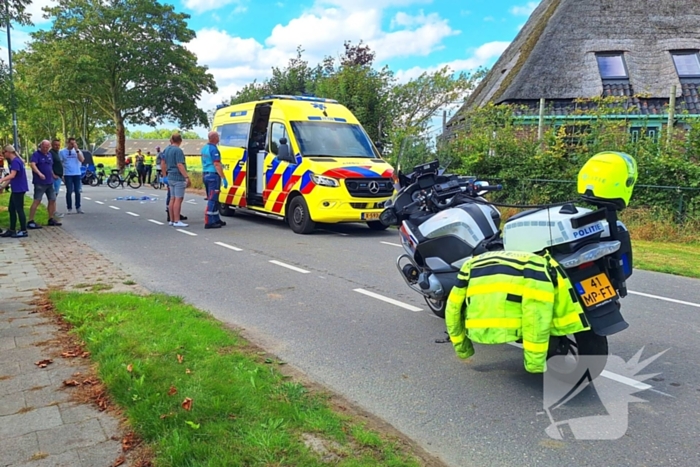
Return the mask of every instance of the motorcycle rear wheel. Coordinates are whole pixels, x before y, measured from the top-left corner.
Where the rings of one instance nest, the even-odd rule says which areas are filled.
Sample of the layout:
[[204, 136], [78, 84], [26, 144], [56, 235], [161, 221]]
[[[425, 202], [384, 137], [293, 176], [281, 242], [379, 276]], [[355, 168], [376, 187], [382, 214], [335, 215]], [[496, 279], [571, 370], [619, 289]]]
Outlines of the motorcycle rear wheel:
[[98, 184], [98, 179], [95, 177], [97, 176], [93, 176], [88, 179], [90, 187], [91, 186], [97, 186]]
[[[598, 335], [591, 330], [577, 333], [570, 336], [550, 337], [550, 349], [548, 357], [547, 372], [559, 380], [572, 384], [578, 383], [586, 374], [593, 380], [601, 374], [605, 368], [609, 352], [607, 337]], [[556, 355], [565, 356], [565, 359], [551, 359]]]
[[432, 299], [428, 297], [424, 297], [426, 303], [430, 309], [434, 314], [440, 318], [445, 319], [446, 301], [444, 300], [438, 300]]

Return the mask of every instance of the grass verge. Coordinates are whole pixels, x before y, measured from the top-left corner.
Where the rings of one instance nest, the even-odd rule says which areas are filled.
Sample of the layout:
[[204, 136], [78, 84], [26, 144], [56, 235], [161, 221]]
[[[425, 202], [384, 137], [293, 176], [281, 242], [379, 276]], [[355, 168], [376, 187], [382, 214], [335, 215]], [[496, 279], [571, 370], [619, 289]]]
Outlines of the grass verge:
[[[10, 226], [8, 206], [9, 202], [10, 194], [3, 192], [0, 196], [0, 227], [7, 230]], [[40, 225], [45, 225], [48, 221], [48, 213], [45, 205], [40, 204], [37, 209], [36, 215], [34, 220]], [[25, 196], [24, 200], [25, 212], [28, 222], [29, 220], [29, 212], [32, 201], [31, 197]], [[19, 225], [17, 225], [16, 229], [20, 229]]]
[[638, 240], [634, 240], [633, 243], [635, 268], [696, 278], [700, 278], [700, 243], [692, 244], [667, 243]]
[[154, 449], [156, 466], [206, 465], [211, 466], [320, 466], [330, 464], [342, 466], [417, 466], [422, 464], [414, 454], [409, 444], [374, 432], [355, 420], [332, 409], [329, 396], [308, 389], [280, 371], [281, 362], [256, 350], [237, 334], [209, 316], [176, 298], [162, 295], [138, 296], [130, 294], [57, 292], [49, 295], [57, 311], [85, 343], [114, 402], [121, 407], [136, 433]]

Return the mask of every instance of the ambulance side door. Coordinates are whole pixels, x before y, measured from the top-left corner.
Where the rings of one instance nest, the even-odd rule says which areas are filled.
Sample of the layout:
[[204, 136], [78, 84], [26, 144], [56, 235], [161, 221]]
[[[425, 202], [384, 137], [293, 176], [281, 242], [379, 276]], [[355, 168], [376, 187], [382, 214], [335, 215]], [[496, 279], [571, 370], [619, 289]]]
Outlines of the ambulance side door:
[[233, 197], [239, 192], [239, 196], [245, 192], [246, 180], [247, 146], [250, 123], [249, 121], [242, 120], [222, 124], [216, 128], [220, 136], [219, 149], [221, 154], [223, 169], [229, 186], [228, 190], [221, 189], [221, 199], [225, 198], [226, 204], [233, 204]]

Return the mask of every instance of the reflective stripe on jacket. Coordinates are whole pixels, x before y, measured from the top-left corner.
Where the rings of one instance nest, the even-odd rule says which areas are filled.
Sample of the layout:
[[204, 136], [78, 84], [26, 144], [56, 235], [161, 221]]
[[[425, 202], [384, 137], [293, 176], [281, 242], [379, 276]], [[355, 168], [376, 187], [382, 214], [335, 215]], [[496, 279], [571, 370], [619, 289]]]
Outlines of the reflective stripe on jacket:
[[448, 299], [445, 318], [448, 333], [458, 355], [464, 359], [474, 354], [472, 341], [484, 344], [499, 344], [522, 340], [524, 352], [525, 367], [528, 372], [539, 373], [545, 371], [550, 335], [565, 335], [586, 329], [581, 318], [583, 311], [575, 295], [570, 295], [571, 283], [554, 259], [524, 252], [489, 252], [474, 258], [464, 264], [458, 276], [458, 283], [453, 289]]

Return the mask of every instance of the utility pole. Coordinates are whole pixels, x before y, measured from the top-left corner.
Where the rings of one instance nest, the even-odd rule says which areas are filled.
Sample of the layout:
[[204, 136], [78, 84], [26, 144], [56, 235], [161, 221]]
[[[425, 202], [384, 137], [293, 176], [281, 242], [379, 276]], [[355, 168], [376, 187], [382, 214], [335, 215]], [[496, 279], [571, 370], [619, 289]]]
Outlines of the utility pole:
[[18, 130], [16, 108], [16, 98], [14, 89], [13, 76], [12, 54], [11, 39], [11, 33], [9, 7], [9, 2], [5, 2], [7, 20], [6, 18], [8, 53], [9, 76], [11, 100], [11, 108], [13, 124], [13, 143], [15, 148], [18, 152], [20, 151], [18, 134]]

